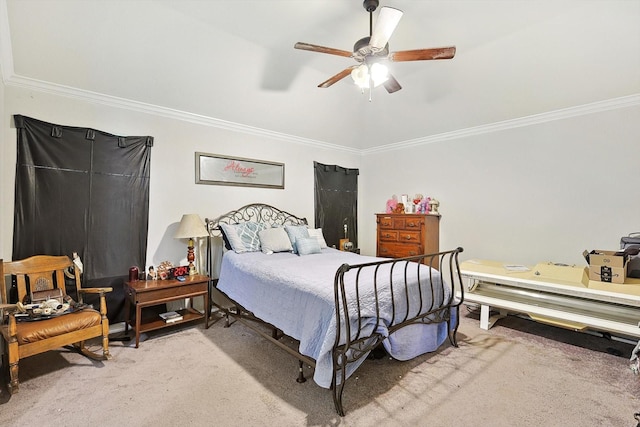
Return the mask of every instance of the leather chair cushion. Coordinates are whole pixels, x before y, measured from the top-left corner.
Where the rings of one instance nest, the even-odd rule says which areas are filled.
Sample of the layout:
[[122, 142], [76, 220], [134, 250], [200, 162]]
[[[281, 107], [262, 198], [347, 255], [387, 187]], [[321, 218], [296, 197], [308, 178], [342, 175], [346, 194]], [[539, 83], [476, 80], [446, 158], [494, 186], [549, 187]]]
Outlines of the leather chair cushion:
[[28, 322], [19, 322], [17, 325], [17, 338], [19, 345], [35, 342], [81, 329], [86, 329], [101, 324], [101, 315], [98, 311], [91, 309], [85, 309], [80, 311], [67, 314], [45, 320]]

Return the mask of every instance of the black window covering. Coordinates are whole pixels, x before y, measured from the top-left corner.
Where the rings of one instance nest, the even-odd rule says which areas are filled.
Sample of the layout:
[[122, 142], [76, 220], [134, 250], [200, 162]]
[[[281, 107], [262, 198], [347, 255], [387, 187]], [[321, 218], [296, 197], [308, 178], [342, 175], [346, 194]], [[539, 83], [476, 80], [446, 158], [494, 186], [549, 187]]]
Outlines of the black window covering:
[[336, 165], [326, 165], [314, 161], [315, 177], [315, 227], [321, 227], [328, 245], [338, 248], [340, 239], [344, 238], [344, 225], [347, 224], [347, 237], [357, 248], [357, 191], [359, 170], [346, 168]]
[[124, 293], [122, 287], [131, 266], [145, 267], [146, 263], [149, 199], [150, 159], [153, 137], [145, 136], [123, 137], [92, 129], [58, 125], [15, 114], [14, 120], [17, 131], [17, 154], [13, 243], [13, 260], [40, 254], [72, 256], [77, 251], [83, 262], [83, 287], [111, 286], [115, 290], [107, 295], [108, 315], [111, 322], [123, 320]]

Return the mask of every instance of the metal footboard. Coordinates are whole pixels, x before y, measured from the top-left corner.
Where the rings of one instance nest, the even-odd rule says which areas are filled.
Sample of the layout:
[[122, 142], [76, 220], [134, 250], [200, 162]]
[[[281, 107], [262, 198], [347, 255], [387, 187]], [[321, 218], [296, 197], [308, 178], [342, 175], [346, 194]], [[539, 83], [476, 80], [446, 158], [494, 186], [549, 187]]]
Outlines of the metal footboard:
[[[420, 324], [447, 323], [448, 336], [452, 345], [457, 347], [456, 335], [459, 322], [459, 314], [458, 309], [464, 298], [458, 256], [464, 250], [460, 247], [454, 250], [432, 254], [354, 265], [343, 264], [336, 273], [334, 283], [337, 333], [333, 351], [333, 371], [332, 388], [335, 407], [339, 415], [344, 416], [342, 397], [348, 365], [364, 357], [385, 339], [377, 330], [382, 318], [380, 298], [382, 292], [387, 292], [391, 299], [391, 318], [395, 321], [386, 328], [389, 334], [409, 325]], [[365, 332], [365, 318], [371, 319], [370, 307], [361, 305], [360, 296], [368, 287], [370, 292], [370, 282], [361, 280], [364, 275], [369, 277], [373, 276], [373, 293], [375, 312], [375, 325], [368, 324]], [[438, 265], [441, 279], [436, 281], [436, 272], [428, 265]], [[399, 281], [393, 276], [400, 269], [403, 279]], [[355, 301], [349, 301], [349, 295], [355, 295]], [[345, 279], [346, 273], [350, 273], [350, 280]]]

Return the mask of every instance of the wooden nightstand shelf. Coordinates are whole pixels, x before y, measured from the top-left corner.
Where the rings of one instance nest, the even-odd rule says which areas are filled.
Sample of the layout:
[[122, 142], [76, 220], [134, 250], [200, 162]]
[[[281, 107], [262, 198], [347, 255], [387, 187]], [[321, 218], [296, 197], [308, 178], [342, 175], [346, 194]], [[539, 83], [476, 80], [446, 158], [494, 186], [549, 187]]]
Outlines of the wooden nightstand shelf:
[[[131, 325], [135, 329], [136, 337], [136, 348], [138, 348], [140, 333], [201, 319], [205, 319], [205, 329], [209, 326], [210, 301], [209, 296], [209, 277], [204, 275], [196, 275], [194, 276], [185, 276], [185, 281], [172, 280], [145, 280], [125, 282], [125, 333]], [[145, 317], [142, 313], [143, 308], [162, 304], [186, 298], [190, 298], [190, 306], [178, 311], [184, 317], [180, 321], [168, 323], [156, 315], [152, 317]], [[194, 297], [203, 297], [204, 314], [193, 308], [193, 301]], [[135, 319], [131, 319], [130, 312], [131, 304], [135, 304]]]

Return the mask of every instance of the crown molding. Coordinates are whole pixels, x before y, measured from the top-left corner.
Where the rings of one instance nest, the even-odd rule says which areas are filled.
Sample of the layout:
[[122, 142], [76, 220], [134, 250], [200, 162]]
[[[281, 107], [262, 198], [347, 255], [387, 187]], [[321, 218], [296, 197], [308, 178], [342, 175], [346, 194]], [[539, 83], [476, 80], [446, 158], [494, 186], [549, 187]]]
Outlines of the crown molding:
[[[408, 140], [369, 149], [358, 149], [300, 137], [210, 117], [151, 104], [126, 99], [15, 75], [12, 69], [12, 61], [2, 70], [6, 85], [53, 94], [86, 102], [124, 109], [217, 128], [309, 146], [345, 152], [358, 155], [366, 155], [399, 150], [429, 144], [522, 127], [610, 110], [640, 105], [640, 94], [632, 95], [573, 107], [515, 119]], [[10, 75], [4, 74], [5, 70], [10, 70]], [[0, 3], [0, 17], [2, 8]]]
[[309, 146], [346, 152], [359, 155], [366, 155], [398, 150], [429, 144], [522, 127], [610, 110], [640, 105], [640, 94], [632, 95], [514, 119], [408, 140], [369, 149], [358, 149], [300, 137], [183, 111], [94, 92], [19, 76], [13, 74], [5, 76], [5, 85], [48, 93], [97, 104], [134, 111], [217, 128]]
[[345, 151], [354, 154], [360, 154], [361, 150], [343, 146], [282, 133], [206, 116], [127, 99], [48, 82], [20, 76], [14, 74], [6, 80], [5, 85], [48, 93], [82, 101], [154, 115], [192, 123], [224, 129], [262, 137], [266, 137], [289, 142], [333, 150]]
[[362, 150], [362, 154], [365, 155], [409, 148], [427, 144], [489, 133], [497, 132], [509, 129], [524, 127], [542, 123], [611, 110], [636, 106], [640, 105], [640, 94], [626, 96], [612, 99], [553, 111], [474, 127], [429, 136], [400, 142], [369, 149]]

